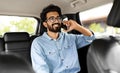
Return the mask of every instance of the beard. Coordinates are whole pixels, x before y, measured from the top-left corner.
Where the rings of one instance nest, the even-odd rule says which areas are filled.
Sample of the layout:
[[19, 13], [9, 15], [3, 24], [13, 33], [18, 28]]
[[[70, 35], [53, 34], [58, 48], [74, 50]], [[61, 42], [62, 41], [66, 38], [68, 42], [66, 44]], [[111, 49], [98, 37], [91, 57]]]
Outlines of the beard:
[[61, 24], [59, 23], [53, 23], [55, 24], [50, 25], [52, 26], [48, 25], [48, 30], [52, 32], [55, 32], [56, 33], [61, 31]]

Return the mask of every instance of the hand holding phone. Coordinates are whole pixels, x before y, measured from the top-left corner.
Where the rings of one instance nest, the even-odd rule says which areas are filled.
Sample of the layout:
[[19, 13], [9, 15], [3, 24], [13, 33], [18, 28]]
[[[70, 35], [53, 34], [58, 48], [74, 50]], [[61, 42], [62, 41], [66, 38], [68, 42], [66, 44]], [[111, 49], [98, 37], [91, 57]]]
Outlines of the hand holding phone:
[[68, 21], [68, 17], [64, 16], [62, 19], [62, 27], [64, 30], [67, 30], [67, 26], [63, 23], [64, 21]]

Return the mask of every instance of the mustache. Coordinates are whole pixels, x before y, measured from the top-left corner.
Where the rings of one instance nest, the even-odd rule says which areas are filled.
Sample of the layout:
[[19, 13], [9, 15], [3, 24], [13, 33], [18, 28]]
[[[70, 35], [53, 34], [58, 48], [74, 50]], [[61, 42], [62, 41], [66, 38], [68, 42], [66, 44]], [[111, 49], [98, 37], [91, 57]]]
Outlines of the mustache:
[[53, 25], [52, 23], [52, 26], [57, 25], [61, 26], [60, 25], [62, 24], [58, 23], [54, 23]]

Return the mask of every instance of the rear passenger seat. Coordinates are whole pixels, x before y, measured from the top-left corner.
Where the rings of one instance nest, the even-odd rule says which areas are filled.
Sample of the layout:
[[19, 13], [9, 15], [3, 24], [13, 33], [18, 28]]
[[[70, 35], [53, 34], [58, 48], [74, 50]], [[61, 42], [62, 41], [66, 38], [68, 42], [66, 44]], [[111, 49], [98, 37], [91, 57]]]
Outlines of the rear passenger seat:
[[31, 65], [23, 59], [21, 59], [21, 57], [11, 54], [7, 54], [4, 53], [0, 54], [0, 73], [35, 73]]
[[25, 59], [26, 60], [31, 63], [30, 54], [31, 43], [32, 41], [35, 37], [34, 35], [34, 37], [30, 37], [28, 33], [26, 32], [8, 32], [4, 34], [3, 38], [0, 38], [0, 53], [3, 52], [13, 54], [18, 55]]

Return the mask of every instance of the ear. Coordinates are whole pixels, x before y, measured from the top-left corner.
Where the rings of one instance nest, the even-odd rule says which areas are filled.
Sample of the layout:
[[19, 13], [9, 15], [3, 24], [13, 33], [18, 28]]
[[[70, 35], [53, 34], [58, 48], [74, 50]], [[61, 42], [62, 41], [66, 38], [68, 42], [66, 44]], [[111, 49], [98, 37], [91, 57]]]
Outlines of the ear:
[[47, 23], [45, 22], [43, 22], [44, 27], [48, 28], [47, 27]]

